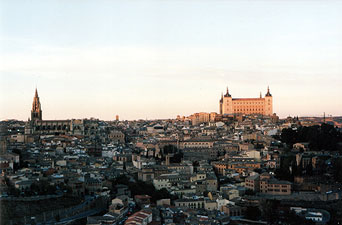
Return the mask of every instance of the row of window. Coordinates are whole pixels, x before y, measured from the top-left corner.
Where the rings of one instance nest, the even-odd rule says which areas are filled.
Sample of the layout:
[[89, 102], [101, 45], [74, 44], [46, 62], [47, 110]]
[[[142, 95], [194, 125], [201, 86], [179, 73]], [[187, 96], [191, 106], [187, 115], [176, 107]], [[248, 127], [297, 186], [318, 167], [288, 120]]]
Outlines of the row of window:
[[[269, 184], [268, 183], [268, 187], [278, 187], [287, 188], [287, 185], [273, 184]], [[265, 188], [267, 187], [266, 185], [265, 185], [266, 186], [261, 186]]]
[[253, 112], [263, 112], [263, 109], [234, 109], [234, 112], [244, 112], [248, 111]]
[[265, 103], [262, 101], [259, 101], [255, 102], [233, 102], [234, 105], [262, 105]]
[[280, 191], [285, 193], [289, 191], [286, 189], [280, 189], [282, 190], [278, 189], [269, 189], [264, 191], [266, 192], [264, 193], [271, 192], [280, 192]]
[[192, 208], [195, 207], [202, 207], [203, 208], [204, 207], [204, 203], [179, 203], [179, 206], [184, 206]]
[[190, 142], [189, 143], [185, 143], [185, 144], [192, 145], [198, 145], [196, 144], [203, 145], [209, 145], [209, 143], [195, 142], [196, 143]]
[[230, 216], [241, 216], [241, 211], [231, 211], [230, 214]]
[[67, 125], [62, 126], [58, 125], [60, 126], [51, 126], [47, 125], [49, 126], [36, 126], [36, 130], [52, 130], [50, 129], [55, 130], [70, 130], [70, 126], [65, 126]]

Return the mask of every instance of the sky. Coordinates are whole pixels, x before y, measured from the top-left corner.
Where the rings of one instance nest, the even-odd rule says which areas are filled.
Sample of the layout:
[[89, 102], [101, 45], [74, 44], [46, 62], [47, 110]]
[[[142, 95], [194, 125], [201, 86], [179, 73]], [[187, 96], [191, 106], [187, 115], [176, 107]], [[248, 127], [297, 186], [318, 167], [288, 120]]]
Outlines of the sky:
[[35, 88], [38, 88], [44, 119], [98, 118], [105, 120], [114, 120], [116, 114], [122, 119], [153, 119], [174, 118], [178, 115], [189, 115], [196, 112], [218, 112], [221, 93], [228, 87], [233, 98], [259, 97], [260, 90], [264, 96], [268, 85], [273, 96], [273, 111], [281, 117], [294, 116], [322, 116], [324, 112], [328, 115], [342, 115], [342, 1], [271, 1], [167, 0], [163, 1], [57, 0], [44, 1], [40, 0], [1, 0], [0, 8], [0, 120], [9, 119], [27, 120], [30, 115]]

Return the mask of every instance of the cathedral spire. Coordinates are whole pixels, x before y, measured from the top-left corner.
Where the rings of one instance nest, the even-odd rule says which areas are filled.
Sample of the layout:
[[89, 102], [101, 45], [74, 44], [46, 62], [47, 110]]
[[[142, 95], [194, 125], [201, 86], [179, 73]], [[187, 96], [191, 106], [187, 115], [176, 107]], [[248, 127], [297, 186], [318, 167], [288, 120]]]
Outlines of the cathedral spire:
[[35, 95], [33, 101], [31, 113], [31, 120], [42, 120], [42, 113], [41, 106], [38, 94], [37, 87], [35, 90]]
[[262, 98], [262, 92], [260, 92], [260, 98]]

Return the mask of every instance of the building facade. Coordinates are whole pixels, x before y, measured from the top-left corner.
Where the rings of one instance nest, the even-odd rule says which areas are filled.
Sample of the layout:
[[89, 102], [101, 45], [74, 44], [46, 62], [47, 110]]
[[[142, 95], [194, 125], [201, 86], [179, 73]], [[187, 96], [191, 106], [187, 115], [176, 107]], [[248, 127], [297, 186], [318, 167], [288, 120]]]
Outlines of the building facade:
[[254, 176], [250, 176], [245, 179], [245, 186], [246, 188], [255, 192], [259, 192], [264, 194], [273, 195], [291, 195], [292, 183], [289, 183], [291, 182], [276, 179], [268, 173], [265, 172], [265, 173], [253, 175]]
[[267, 93], [263, 99], [260, 92], [260, 98], [232, 98], [232, 97], [229, 92], [228, 87], [225, 95], [222, 94], [221, 98], [219, 102], [220, 114], [224, 115], [225, 114], [257, 114], [270, 116], [273, 115], [273, 100], [268, 87]]

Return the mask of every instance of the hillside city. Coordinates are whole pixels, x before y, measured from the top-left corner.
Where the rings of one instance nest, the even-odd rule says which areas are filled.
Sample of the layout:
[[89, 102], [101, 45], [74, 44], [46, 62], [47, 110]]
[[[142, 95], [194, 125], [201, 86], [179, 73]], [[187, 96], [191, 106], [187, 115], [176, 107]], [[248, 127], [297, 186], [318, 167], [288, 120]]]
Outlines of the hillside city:
[[[270, 115], [263, 115], [261, 107], [257, 113], [238, 112], [222, 113], [195, 113], [189, 116], [178, 116], [174, 119], [122, 121], [117, 115], [113, 121], [105, 121], [97, 119], [43, 120], [37, 89], [29, 121], [7, 120], [0, 122], [0, 148], [0, 187], [1, 224], [86, 224], [90, 225], [111, 224], [171, 224], [342, 224], [342, 117], [288, 117], [281, 120], [270, 107]], [[220, 99], [220, 107], [234, 102], [227, 89], [227, 94]], [[255, 101], [264, 101], [261, 95]], [[272, 98], [271, 93], [264, 98]]]

